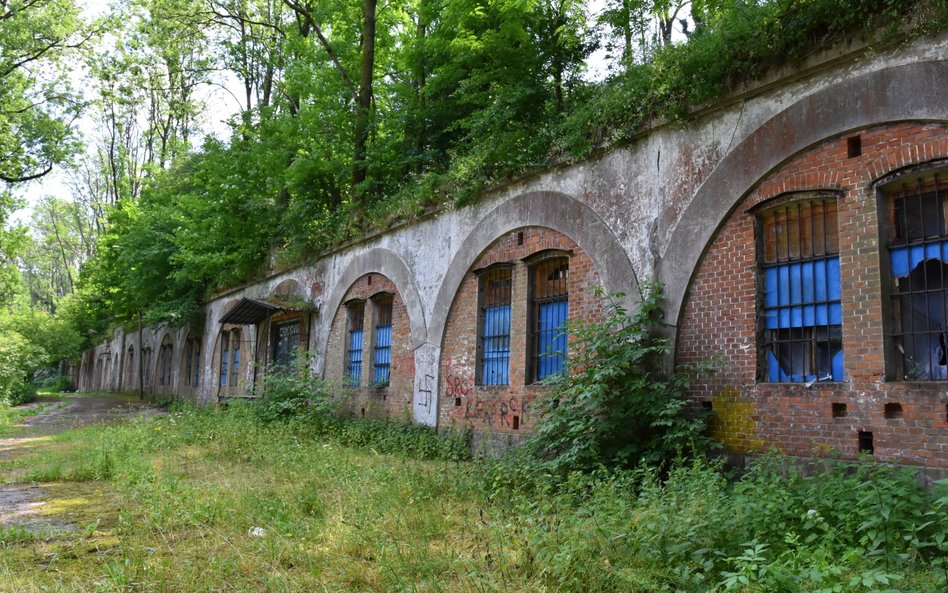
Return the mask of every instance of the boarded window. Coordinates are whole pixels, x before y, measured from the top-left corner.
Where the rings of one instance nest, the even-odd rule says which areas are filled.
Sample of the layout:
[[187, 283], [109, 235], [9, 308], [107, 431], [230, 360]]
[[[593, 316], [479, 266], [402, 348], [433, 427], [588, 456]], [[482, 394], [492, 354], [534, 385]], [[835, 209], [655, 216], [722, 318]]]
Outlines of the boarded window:
[[364, 304], [360, 302], [351, 304], [347, 307], [348, 313], [348, 339], [346, 381], [351, 386], [357, 386], [361, 384], [362, 362], [363, 338], [364, 308]]
[[948, 333], [946, 312], [948, 291], [948, 233], [945, 196], [948, 191], [948, 185], [936, 176], [931, 179], [903, 185], [890, 194], [888, 201], [890, 274], [893, 317], [889, 334], [895, 350], [895, 378], [902, 380], [943, 380], [948, 378]]
[[374, 359], [374, 374], [373, 381], [376, 386], [387, 386], [390, 381], [391, 357], [392, 322], [393, 297], [389, 295], [383, 295], [374, 299], [374, 310], [376, 319], [375, 332]]
[[773, 208], [760, 214], [760, 230], [763, 236], [762, 277], [762, 314], [761, 375], [769, 382], [843, 381], [843, 362], [841, 320], [841, 302], [836, 203], [832, 198], [798, 201]]
[[568, 258], [562, 257], [543, 261], [533, 266], [530, 271], [531, 289], [531, 369], [534, 382], [539, 382], [565, 370], [567, 347], [566, 323], [568, 318]]
[[479, 319], [480, 347], [479, 358], [480, 374], [479, 372], [480, 385], [509, 385], [512, 269], [508, 268], [488, 270], [479, 277], [479, 296], [480, 304]]

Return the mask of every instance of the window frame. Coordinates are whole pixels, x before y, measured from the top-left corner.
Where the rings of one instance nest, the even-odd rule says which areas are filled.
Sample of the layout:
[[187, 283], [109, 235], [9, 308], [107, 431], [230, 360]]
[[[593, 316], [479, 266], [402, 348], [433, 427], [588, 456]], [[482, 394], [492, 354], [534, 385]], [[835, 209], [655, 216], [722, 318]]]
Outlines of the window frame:
[[[295, 366], [296, 360], [295, 352], [300, 348], [300, 339], [303, 334], [303, 320], [298, 317], [294, 318], [286, 319], [273, 324], [271, 331], [272, 337], [271, 365], [275, 368], [282, 368]], [[290, 351], [290, 356], [288, 361], [284, 362], [280, 362], [278, 358], [280, 343], [280, 330], [290, 326], [296, 326], [296, 331], [293, 338], [294, 344]]]
[[[366, 302], [362, 300], [353, 300], [346, 303], [346, 317], [345, 349], [344, 382], [346, 386], [355, 388], [361, 387], [364, 362], [365, 342], [364, 328], [365, 324], [365, 308]], [[353, 349], [353, 340], [354, 332], [359, 332], [359, 349]], [[357, 375], [353, 373], [355, 362], [359, 363]], [[352, 355], [359, 352], [358, 361], [354, 360]], [[358, 329], [356, 329], [356, 319], [358, 319]]]
[[218, 388], [226, 388], [228, 385], [229, 370], [230, 362], [230, 331], [221, 331], [220, 358], [220, 371], [218, 379]]
[[[379, 388], [389, 387], [391, 381], [392, 337], [394, 309], [394, 293], [381, 292], [372, 296], [370, 300], [372, 305], [372, 386]], [[364, 361], [364, 330], [363, 332], [363, 365]], [[382, 341], [386, 341], [385, 345], [379, 345]], [[380, 373], [383, 378], [380, 381]]]
[[242, 329], [233, 329], [230, 331], [231, 351], [230, 380], [230, 390], [233, 391], [239, 385], [241, 360], [241, 351]]
[[[835, 191], [806, 191], [784, 194], [757, 205], [747, 213], [753, 217], [755, 244], [755, 271], [757, 291], [755, 301], [757, 358], [756, 381], [765, 384], [829, 384], [845, 382], [845, 351], [843, 345], [842, 300], [840, 275], [839, 223], [839, 200], [842, 193]], [[797, 256], [791, 255], [794, 230], [787, 224], [785, 257], [780, 257], [776, 234], [773, 261], [768, 261], [768, 235], [764, 219], [770, 215], [797, 206], [798, 215], [805, 204], [811, 205], [809, 236], [810, 255], [802, 254], [806, 241], [802, 216], [795, 222]], [[800, 303], [793, 303], [793, 295], [784, 303], [779, 286], [776, 295], [777, 303], [768, 305], [768, 269], [774, 269], [779, 284], [783, 283], [782, 268], [786, 268], [787, 293], [799, 293]], [[780, 362], [781, 344], [792, 350], [802, 347], [803, 375], [787, 374]], [[812, 204], [833, 204], [832, 218], [835, 250], [829, 250], [830, 235], [829, 217], [825, 209], [821, 212], [822, 228], [821, 240], [817, 241]], [[819, 377], [821, 349], [825, 349], [830, 376]], [[768, 313], [778, 316], [777, 327], [767, 328]], [[811, 289], [806, 290], [806, 265], [810, 264]], [[793, 269], [797, 265], [800, 274], [798, 284], [794, 283]], [[771, 369], [771, 354], [777, 365], [776, 380]], [[824, 298], [818, 299], [821, 274]], [[786, 337], [772, 337], [768, 332], [782, 332]], [[814, 322], [806, 324], [807, 308]], [[793, 323], [794, 314], [799, 315], [799, 327]], [[817, 242], [821, 244], [822, 254], [816, 255]], [[780, 327], [785, 313], [788, 327]], [[821, 311], [827, 323], [818, 323]], [[791, 372], [795, 355], [790, 353]], [[777, 345], [777, 354], [772, 354], [772, 345]], [[813, 296], [811, 300], [806, 300], [805, 291]], [[836, 317], [840, 323], [831, 323]], [[834, 291], [837, 298], [829, 297]]]
[[[906, 353], [905, 339], [910, 338], [914, 344], [910, 351], [914, 354], [919, 339], [925, 340], [924, 335], [937, 333], [941, 342], [942, 359], [948, 356], [947, 347], [948, 333], [931, 331], [931, 319], [926, 319], [927, 331], [904, 331], [901, 306], [905, 297], [911, 303], [915, 295], [941, 294], [942, 310], [948, 309], [948, 261], [948, 160], [938, 160], [918, 166], [900, 170], [877, 181], [880, 258], [880, 273], [882, 280], [885, 381], [908, 383], [938, 384], [948, 381], [948, 365], [932, 364], [933, 356], [929, 357], [927, 374], [909, 373], [906, 359], [912, 356]], [[921, 237], [899, 237], [896, 225], [897, 210], [896, 201], [913, 197], [919, 200], [919, 217], [922, 221]], [[921, 265], [940, 259], [929, 257], [933, 248], [942, 254], [941, 288], [930, 289], [927, 285], [921, 290], [912, 289], [911, 278]], [[937, 236], [928, 236], [924, 224], [925, 205], [920, 200], [931, 193], [942, 202], [940, 213], [936, 203], [935, 210], [942, 218], [942, 226]], [[894, 267], [901, 264], [902, 255], [898, 264], [893, 263], [895, 252], [903, 249], [907, 275], [896, 275]], [[901, 278], [906, 278], [910, 288], [903, 291], [898, 285]], [[922, 258], [913, 268], [912, 264], [920, 247]], [[935, 367], [945, 367], [935, 376]], [[904, 226], [904, 234], [909, 235], [909, 228]], [[948, 319], [948, 310], [942, 314]], [[926, 307], [931, 308], [930, 300]]]
[[[474, 272], [477, 282], [477, 322], [475, 385], [486, 387], [506, 387], [510, 385], [512, 332], [513, 294], [514, 262], [499, 262]], [[487, 380], [486, 374], [487, 364], [487, 341], [506, 337], [506, 357], [497, 357], [504, 360], [505, 368], [502, 374], [503, 380], [495, 382]], [[488, 335], [487, 323], [488, 319], [487, 308], [506, 307], [506, 334], [500, 333]], [[506, 276], [507, 285], [506, 290], [506, 303], [487, 305], [491, 290], [484, 285], [494, 280], [496, 276]], [[495, 360], [490, 364], [496, 364]]]
[[[532, 385], [540, 385], [549, 377], [566, 371], [566, 362], [569, 350], [567, 326], [569, 319], [569, 271], [572, 252], [557, 250], [546, 250], [534, 254], [524, 260], [527, 265], [527, 314], [526, 383]], [[565, 329], [553, 336], [552, 341], [563, 339], [565, 343], [561, 355], [556, 356], [560, 359], [559, 368], [547, 371], [541, 378], [541, 357], [545, 355], [540, 352], [541, 333], [555, 331], [538, 329], [542, 324], [541, 318], [542, 305], [565, 301], [565, 314], [560, 327]], [[563, 281], [564, 292], [537, 297], [536, 272], [540, 267], [554, 264], [559, 261], [561, 268], [565, 263], [566, 275]]]

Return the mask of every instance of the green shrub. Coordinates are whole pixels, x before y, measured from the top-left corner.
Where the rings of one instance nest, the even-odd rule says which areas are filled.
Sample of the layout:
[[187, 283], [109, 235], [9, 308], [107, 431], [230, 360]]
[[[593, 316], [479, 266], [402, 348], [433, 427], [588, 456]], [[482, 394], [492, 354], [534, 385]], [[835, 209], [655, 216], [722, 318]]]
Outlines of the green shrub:
[[669, 350], [668, 341], [658, 336], [661, 291], [655, 284], [644, 285], [641, 300], [631, 314], [617, 302], [621, 295], [605, 297], [599, 288], [595, 292], [604, 302], [605, 316], [602, 321], [582, 321], [570, 323], [570, 354], [566, 372], [553, 378], [549, 392], [539, 400], [540, 422], [527, 444], [528, 449], [557, 471], [588, 470], [600, 464], [618, 467], [632, 467], [643, 461], [653, 464], [669, 460], [686, 450], [703, 451], [712, 445], [705, 435], [705, 418], [685, 415], [685, 391], [698, 369], [690, 368], [668, 373], [660, 367]]
[[0, 404], [17, 405], [31, 401], [35, 396], [35, 390], [31, 381], [31, 375], [34, 369], [42, 365], [44, 361], [43, 351], [18, 332], [9, 330], [0, 330]]
[[294, 365], [284, 368], [272, 368], [267, 374], [264, 381], [263, 397], [253, 403], [253, 410], [256, 417], [263, 422], [285, 421], [305, 414], [311, 417], [327, 416], [335, 412], [335, 406], [330, 396], [328, 384], [316, 376], [312, 371], [304, 351], [297, 351]]

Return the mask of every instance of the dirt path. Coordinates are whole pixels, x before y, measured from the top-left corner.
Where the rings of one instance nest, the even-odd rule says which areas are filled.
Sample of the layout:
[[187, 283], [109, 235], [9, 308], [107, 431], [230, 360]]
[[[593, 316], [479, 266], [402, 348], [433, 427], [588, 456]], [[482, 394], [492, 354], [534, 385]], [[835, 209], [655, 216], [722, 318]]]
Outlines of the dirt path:
[[71, 395], [63, 397], [41, 397], [29, 406], [37, 410], [37, 414], [28, 417], [18, 426], [14, 436], [0, 439], [0, 529], [21, 529], [34, 534], [50, 536], [58, 532], [75, 531], [77, 526], [43, 513], [48, 503], [49, 487], [20, 482], [25, 468], [16, 467], [16, 460], [24, 456], [29, 449], [41, 446], [50, 441], [51, 436], [68, 429], [100, 423], [122, 421], [134, 416], [165, 414], [164, 410], [148, 402], [143, 402], [132, 396], [116, 395]]

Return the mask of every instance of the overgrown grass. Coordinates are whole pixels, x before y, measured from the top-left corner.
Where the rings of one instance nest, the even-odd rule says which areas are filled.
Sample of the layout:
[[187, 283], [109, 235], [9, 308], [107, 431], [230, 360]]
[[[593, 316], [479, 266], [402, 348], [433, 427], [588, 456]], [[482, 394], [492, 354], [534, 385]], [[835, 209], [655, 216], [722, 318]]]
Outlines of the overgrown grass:
[[12, 430], [14, 426], [20, 422], [24, 418], [36, 413], [35, 409], [10, 406], [0, 402], [0, 438], [7, 436]]
[[[104, 484], [122, 504], [119, 515], [82, 533], [44, 542], [0, 537], [0, 591], [556, 591], [560, 592], [633, 591], [939, 591], [945, 588], [946, 499], [926, 493], [906, 474], [869, 463], [853, 471], [829, 463], [819, 477], [798, 476], [783, 459], [768, 460], [740, 481], [730, 481], [716, 464], [697, 459], [662, 472], [653, 469], [546, 475], [542, 467], [522, 462], [467, 462], [418, 444], [434, 437], [426, 433], [390, 433], [387, 425], [349, 421], [313, 428], [262, 420], [247, 407], [219, 410], [184, 407], [163, 418], [140, 419], [122, 426], [83, 429], [59, 435], [49, 449], [32, 460], [27, 480]], [[427, 459], [394, 451], [403, 445]]]

